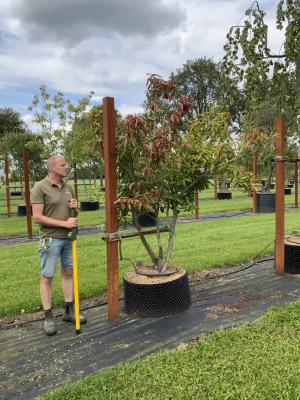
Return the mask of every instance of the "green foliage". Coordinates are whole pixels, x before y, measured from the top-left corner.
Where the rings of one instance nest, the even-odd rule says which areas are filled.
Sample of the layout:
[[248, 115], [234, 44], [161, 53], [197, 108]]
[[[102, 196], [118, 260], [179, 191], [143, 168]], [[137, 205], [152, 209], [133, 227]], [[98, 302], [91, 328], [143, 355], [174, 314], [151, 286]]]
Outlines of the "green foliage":
[[[254, 2], [250, 9], [246, 11], [243, 25], [231, 27], [227, 37], [227, 42], [224, 47], [225, 53], [222, 64], [225, 76], [239, 79], [243, 84], [246, 95], [245, 103], [246, 113], [254, 113], [263, 104], [271, 106], [271, 110], [276, 110], [277, 117], [284, 112], [288, 125], [293, 132], [297, 122], [296, 117], [299, 111], [300, 88], [300, 64], [299, 29], [300, 23], [299, 0], [285, 1], [281, 0], [278, 6], [277, 27], [283, 29], [283, 21], [287, 22], [285, 34], [286, 38], [285, 45], [285, 62], [279, 61], [282, 55], [273, 55], [268, 47], [268, 27], [264, 21], [265, 14], [259, 7], [258, 2]], [[295, 71], [291, 66], [292, 62], [296, 66]], [[267, 107], [265, 114], [270, 111]], [[273, 62], [274, 58], [278, 61]], [[286, 2], [286, 8], [283, 7]]]
[[51, 96], [44, 84], [39, 87], [38, 93], [34, 95], [32, 103], [28, 108], [33, 114], [33, 120], [40, 128], [45, 143], [44, 158], [47, 158], [52, 155], [61, 150], [62, 142], [70, 126], [75, 121], [80, 118], [85, 111], [90, 102], [93, 92], [79, 100], [77, 105], [72, 104], [71, 101], [65, 98], [63, 93], [59, 91], [55, 94]]
[[11, 108], [0, 108], [0, 139], [7, 134], [14, 132], [21, 132], [25, 130], [25, 124], [21, 117], [19, 113], [15, 111]]
[[[221, 109], [229, 112], [231, 116], [231, 122], [238, 120], [242, 111], [244, 106], [243, 93], [238, 87], [235, 81], [228, 77], [225, 86], [224, 77], [222, 71], [221, 64], [215, 62], [209, 58], [199, 58], [194, 60], [189, 60], [180, 68], [176, 70], [176, 73], [171, 73], [171, 79], [176, 82], [178, 90], [186, 94], [193, 106], [193, 114], [199, 116], [203, 113], [208, 111], [211, 106], [221, 106]], [[228, 102], [228, 98], [232, 98], [232, 102]]]
[[10, 166], [11, 172], [15, 172], [19, 177], [23, 172], [23, 154], [24, 148], [28, 149], [29, 170], [31, 181], [33, 182], [40, 179], [45, 176], [46, 171], [43, 159], [44, 144], [41, 135], [36, 135], [28, 131], [17, 131], [5, 135], [0, 142], [0, 150], [10, 161]]

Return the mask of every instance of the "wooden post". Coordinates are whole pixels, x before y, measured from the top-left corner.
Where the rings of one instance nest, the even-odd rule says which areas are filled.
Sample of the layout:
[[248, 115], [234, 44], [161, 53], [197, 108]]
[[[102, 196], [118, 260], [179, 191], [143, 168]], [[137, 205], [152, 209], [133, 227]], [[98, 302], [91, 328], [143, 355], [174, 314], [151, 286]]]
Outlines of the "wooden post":
[[105, 198], [106, 220], [106, 227], [107, 271], [108, 299], [108, 321], [111, 322], [119, 318], [119, 286], [118, 263], [118, 239], [113, 239], [114, 234], [116, 233], [118, 228], [117, 221], [117, 212], [115, 204], [117, 191], [116, 172], [116, 159], [115, 136], [115, 120], [114, 99], [110, 97], [105, 97], [103, 100], [103, 116], [104, 138], [104, 155], [105, 177]]
[[294, 174], [295, 194], [295, 208], [298, 208], [298, 174], [299, 164], [298, 160], [296, 160], [294, 165], [295, 169], [294, 170]]
[[198, 219], [199, 219], [199, 193], [197, 189], [195, 192], [195, 198], [194, 202], [195, 206], [195, 218]]
[[276, 120], [276, 130], [277, 134], [276, 143], [276, 155], [275, 159], [276, 163], [276, 230], [275, 253], [275, 265], [276, 273], [284, 273], [284, 184], [285, 172], [284, 149], [284, 134], [285, 126], [283, 117], [278, 117]]
[[216, 178], [214, 181], [214, 199], [217, 200], [218, 183], [218, 181]]
[[77, 201], [78, 204], [78, 182], [77, 175], [76, 162], [74, 165], [74, 191], [75, 197]]
[[32, 222], [31, 213], [30, 192], [29, 175], [28, 154], [28, 149], [24, 148], [23, 153], [23, 166], [24, 174], [25, 194], [26, 212], [27, 228], [28, 238], [31, 239], [32, 237]]
[[[253, 154], [253, 174], [255, 178], [255, 181], [257, 178], [257, 155], [255, 154]], [[257, 198], [256, 191], [253, 191], [252, 196], [253, 194], [252, 200], [253, 198], [253, 210], [251, 210], [255, 213], [257, 210]]]
[[10, 196], [10, 191], [9, 184], [10, 186], [9, 177], [9, 162], [7, 158], [5, 158], [4, 163], [5, 178], [6, 184], [6, 199], [7, 213], [7, 217], [9, 218], [11, 217], [11, 213]]

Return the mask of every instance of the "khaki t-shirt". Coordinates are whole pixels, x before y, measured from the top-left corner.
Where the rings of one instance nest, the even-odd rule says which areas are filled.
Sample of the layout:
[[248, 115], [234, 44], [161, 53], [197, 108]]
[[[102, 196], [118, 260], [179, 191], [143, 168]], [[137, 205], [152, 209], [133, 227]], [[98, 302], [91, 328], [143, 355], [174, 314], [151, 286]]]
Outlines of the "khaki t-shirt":
[[[70, 216], [70, 211], [69, 202], [74, 196], [72, 187], [65, 183], [63, 183], [61, 189], [47, 177], [34, 185], [31, 194], [31, 204], [44, 204], [43, 215], [59, 220], [66, 221]], [[53, 227], [44, 225], [40, 225], [40, 232], [43, 237], [63, 238], [67, 238], [69, 231], [68, 229], [59, 227]]]

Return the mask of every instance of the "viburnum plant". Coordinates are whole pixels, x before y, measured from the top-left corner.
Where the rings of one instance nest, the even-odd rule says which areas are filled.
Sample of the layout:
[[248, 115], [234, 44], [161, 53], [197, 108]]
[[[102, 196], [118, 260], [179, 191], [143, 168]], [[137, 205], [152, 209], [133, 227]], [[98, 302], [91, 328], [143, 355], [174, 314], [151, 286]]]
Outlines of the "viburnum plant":
[[[145, 110], [144, 114], [127, 116], [117, 137], [118, 197], [116, 204], [120, 212], [124, 216], [131, 212], [141, 240], [145, 247], [155, 269], [162, 274], [168, 268], [172, 254], [177, 219], [180, 212], [193, 209], [195, 190], [200, 191], [208, 187], [210, 180], [214, 175], [226, 170], [235, 182], [248, 189], [252, 178], [251, 174], [245, 174], [227, 155], [232, 153], [230, 133], [228, 127], [228, 115], [213, 109], [197, 118], [193, 117], [192, 106], [186, 95], [177, 93], [175, 82], [163, 80], [159, 75], [151, 74], [147, 80]], [[157, 252], [153, 249], [143, 234], [138, 219], [139, 213], [154, 211], [156, 219]], [[168, 242], [165, 250], [161, 239], [160, 224], [160, 213], [164, 213], [168, 217], [169, 229]]]

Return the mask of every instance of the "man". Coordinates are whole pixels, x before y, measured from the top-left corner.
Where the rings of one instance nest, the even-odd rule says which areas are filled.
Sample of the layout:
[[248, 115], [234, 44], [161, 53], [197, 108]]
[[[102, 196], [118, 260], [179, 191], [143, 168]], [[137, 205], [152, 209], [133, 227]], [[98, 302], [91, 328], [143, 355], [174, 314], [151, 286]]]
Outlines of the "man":
[[[70, 208], [77, 208], [77, 202], [74, 196], [72, 188], [62, 180], [67, 175], [68, 169], [68, 165], [62, 156], [52, 156], [47, 160], [48, 173], [48, 177], [35, 184], [31, 194], [31, 198], [33, 217], [34, 221], [40, 225], [40, 238], [39, 247], [41, 267], [40, 294], [43, 307], [45, 312], [44, 333], [49, 336], [56, 334], [57, 330], [52, 311], [52, 282], [58, 261], [60, 258], [62, 281], [62, 285], [65, 302], [65, 310], [62, 319], [65, 321], [75, 323], [75, 316], [73, 302], [73, 274], [72, 243], [68, 238], [68, 234], [71, 229], [77, 227], [78, 223], [77, 218], [70, 218]], [[87, 323], [85, 317], [80, 314], [80, 320], [81, 324]]]

